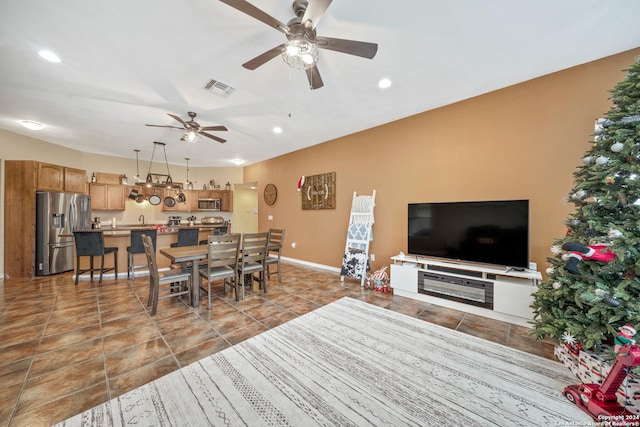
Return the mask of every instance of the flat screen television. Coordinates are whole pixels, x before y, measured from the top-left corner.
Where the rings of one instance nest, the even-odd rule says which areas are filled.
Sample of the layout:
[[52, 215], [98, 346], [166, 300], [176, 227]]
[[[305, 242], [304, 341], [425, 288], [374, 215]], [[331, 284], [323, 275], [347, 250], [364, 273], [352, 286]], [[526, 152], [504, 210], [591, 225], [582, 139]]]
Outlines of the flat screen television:
[[408, 205], [408, 254], [445, 258], [449, 260], [476, 262], [518, 268], [528, 268], [529, 260], [529, 200], [505, 200], [499, 201], [421, 203], [412, 203]]

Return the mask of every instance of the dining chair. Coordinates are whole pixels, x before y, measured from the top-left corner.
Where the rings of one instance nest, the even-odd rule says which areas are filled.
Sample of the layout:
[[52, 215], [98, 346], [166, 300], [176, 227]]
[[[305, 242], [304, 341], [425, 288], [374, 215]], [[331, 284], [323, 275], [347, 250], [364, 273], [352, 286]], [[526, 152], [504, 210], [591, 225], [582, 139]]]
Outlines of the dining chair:
[[267, 278], [270, 280], [271, 271], [270, 269], [272, 265], [275, 265], [278, 277], [278, 282], [281, 283], [280, 261], [282, 250], [285, 233], [285, 229], [278, 229], [270, 228], [269, 230], [268, 247], [265, 261]]
[[[118, 247], [104, 247], [104, 235], [102, 231], [74, 231], [74, 238], [76, 253], [76, 263], [75, 284], [77, 287], [80, 274], [89, 272], [91, 280], [93, 280], [95, 270], [100, 272], [99, 283], [102, 283], [103, 273], [114, 270], [116, 279], [118, 274]], [[104, 268], [104, 256], [109, 253], [114, 253], [114, 267]], [[85, 256], [90, 256], [89, 269], [80, 269], [80, 259]], [[94, 268], [94, 259], [98, 255], [101, 259], [100, 268]]]
[[224, 290], [226, 295], [227, 285], [227, 279], [230, 279], [229, 283], [234, 285], [237, 300], [238, 288], [237, 271], [240, 242], [241, 238], [240, 234], [231, 234], [227, 235], [210, 235], [208, 239], [208, 255], [205, 268], [199, 269], [200, 282], [200, 287], [204, 289], [203, 282], [205, 279], [207, 283], [208, 305], [208, 309], [211, 309], [211, 281], [222, 279], [224, 283]]
[[[156, 314], [159, 298], [175, 297], [187, 294], [189, 303], [191, 305], [191, 272], [180, 270], [172, 270], [159, 272], [156, 260], [156, 253], [152, 238], [147, 235], [143, 235], [142, 240], [148, 265], [150, 275], [149, 282], [149, 294], [147, 306], [152, 306], [150, 315], [152, 316]], [[160, 295], [161, 290], [170, 292], [166, 294]]]
[[127, 247], [127, 278], [131, 278], [135, 281], [135, 269], [138, 268], [147, 267], [147, 264], [135, 265], [135, 254], [145, 254], [144, 247], [142, 241], [142, 236], [143, 234], [151, 237], [154, 249], [156, 247], [157, 231], [156, 229], [141, 229], [139, 230], [131, 230], [130, 235], [130, 246]]
[[[266, 289], [265, 270], [266, 272], [265, 261], [267, 252], [268, 236], [268, 232], [260, 233], [243, 233], [238, 266], [238, 276], [242, 290], [242, 297], [244, 300], [244, 290], [248, 280], [251, 285], [256, 278], [255, 275], [258, 274], [258, 280], [264, 293], [268, 292]], [[236, 300], [238, 300], [238, 293], [236, 289]]]

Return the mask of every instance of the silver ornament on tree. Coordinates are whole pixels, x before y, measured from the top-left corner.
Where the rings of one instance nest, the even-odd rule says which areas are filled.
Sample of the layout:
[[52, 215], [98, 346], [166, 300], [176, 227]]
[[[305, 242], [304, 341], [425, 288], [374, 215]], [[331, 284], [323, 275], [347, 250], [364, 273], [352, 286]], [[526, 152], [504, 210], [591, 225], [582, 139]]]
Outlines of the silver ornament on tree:
[[617, 153], [622, 151], [624, 147], [624, 144], [620, 142], [616, 142], [610, 147], [611, 151]]

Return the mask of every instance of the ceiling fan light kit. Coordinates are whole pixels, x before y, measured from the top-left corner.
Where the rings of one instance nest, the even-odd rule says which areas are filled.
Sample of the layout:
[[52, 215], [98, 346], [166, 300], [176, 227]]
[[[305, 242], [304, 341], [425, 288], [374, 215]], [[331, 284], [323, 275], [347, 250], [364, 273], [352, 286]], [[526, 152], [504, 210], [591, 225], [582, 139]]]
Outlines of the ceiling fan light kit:
[[314, 66], [318, 62], [319, 56], [319, 51], [316, 45], [307, 40], [306, 37], [302, 37], [291, 40], [287, 42], [282, 50], [282, 59], [292, 68], [300, 70], [305, 70]]

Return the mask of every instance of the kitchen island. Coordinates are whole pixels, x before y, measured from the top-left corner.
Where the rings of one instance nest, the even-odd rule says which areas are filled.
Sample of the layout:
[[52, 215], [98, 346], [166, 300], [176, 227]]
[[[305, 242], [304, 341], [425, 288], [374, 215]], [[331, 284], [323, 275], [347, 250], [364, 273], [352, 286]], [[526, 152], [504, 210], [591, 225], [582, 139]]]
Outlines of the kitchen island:
[[[168, 248], [173, 243], [177, 242], [178, 230], [181, 228], [193, 228], [184, 226], [156, 226], [150, 225], [147, 227], [122, 225], [115, 228], [107, 227], [102, 228], [104, 236], [104, 243], [105, 247], [118, 247], [118, 274], [120, 278], [127, 278], [127, 249], [130, 245], [130, 234], [131, 230], [138, 230], [148, 228], [157, 228], [156, 255], [158, 266], [160, 269], [169, 267], [171, 264], [170, 260], [159, 253], [159, 249]], [[217, 231], [228, 232], [228, 227], [225, 225], [212, 225], [204, 224], [195, 226], [199, 231], [199, 240], [205, 240]], [[146, 264], [146, 259], [144, 253], [134, 255], [134, 265], [142, 265]], [[110, 268], [113, 264], [113, 256], [105, 256], [105, 266]], [[89, 257], [81, 257], [81, 268], [87, 268], [89, 264]], [[109, 278], [109, 274], [105, 274], [104, 278]], [[86, 276], [81, 274], [80, 278], [81, 280]], [[143, 275], [147, 272], [141, 272]]]

